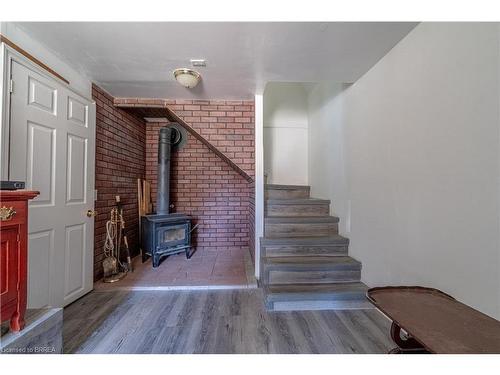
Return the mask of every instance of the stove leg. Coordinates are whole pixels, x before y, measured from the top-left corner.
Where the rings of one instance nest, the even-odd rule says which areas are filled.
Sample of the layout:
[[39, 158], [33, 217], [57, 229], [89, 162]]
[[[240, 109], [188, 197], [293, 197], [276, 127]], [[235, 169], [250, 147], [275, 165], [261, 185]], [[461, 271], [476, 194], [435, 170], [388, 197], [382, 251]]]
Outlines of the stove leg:
[[190, 249], [188, 248], [187, 247], [185, 251], [186, 259], [190, 259], [191, 258]]
[[159, 256], [155, 254], [152, 258], [153, 268], [157, 268], [159, 265], [160, 258]]

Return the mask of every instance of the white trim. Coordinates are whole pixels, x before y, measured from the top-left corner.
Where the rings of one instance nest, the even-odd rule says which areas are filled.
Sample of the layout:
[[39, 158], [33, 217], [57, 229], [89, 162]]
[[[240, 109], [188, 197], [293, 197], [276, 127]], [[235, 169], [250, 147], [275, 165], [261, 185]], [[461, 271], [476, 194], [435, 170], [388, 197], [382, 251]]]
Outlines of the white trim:
[[[497, 182], [497, 191], [498, 195], [497, 200], [497, 227], [499, 228], [497, 238], [497, 248], [498, 256], [497, 261], [498, 261], [497, 265], [500, 266], [500, 154], [497, 161], [499, 167], [498, 171]], [[498, 287], [497, 292], [498, 292], [497, 299], [497, 314], [496, 318], [500, 318], [500, 277], [497, 278]], [[500, 50], [500, 24], [497, 24], [497, 46]], [[500, 102], [499, 100], [498, 107], [497, 127], [500, 127]], [[499, 64], [498, 69], [497, 84], [498, 86], [497, 91], [500, 87], [500, 66]], [[500, 146], [500, 137], [497, 142]], [[500, 94], [498, 98], [500, 100]]]
[[264, 125], [263, 94], [256, 94], [255, 97], [255, 255], [255, 276], [258, 280], [260, 276], [260, 240], [264, 233], [264, 152], [263, 133]]
[[8, 180], [8, 168], [9, 162], [8, 158], [9, 152], [9, 123], [7, 115], [8, 113], [10, 95], [7, 94], [9, 90], [7, 86], [10, 80], [10, 69], [8, 69], [7, 54], [6, 46], [4, 43], [0, 43], [0, 119], [0, 176], [1, 180]]
[[[115, 286], [111, 287], [101, 286], [95, 283], [94, 292], [104, 292], [127, 291], [186, 291], [209, 290], [233, 290], [252, 289], [256, 289], [258, 285], [250, 285], [246, 284], [236, 285], [191, 285], [181, 286], [183, 285], [175, 286], [128, 286], [130, 287], [122, 286]], [[102, 281], [101, 284], [105, 284]]]

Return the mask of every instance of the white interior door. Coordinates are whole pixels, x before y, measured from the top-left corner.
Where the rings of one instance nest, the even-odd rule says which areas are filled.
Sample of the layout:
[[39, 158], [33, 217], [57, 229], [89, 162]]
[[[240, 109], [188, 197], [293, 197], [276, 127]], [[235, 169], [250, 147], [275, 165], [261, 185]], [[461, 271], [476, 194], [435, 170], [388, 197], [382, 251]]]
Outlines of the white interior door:
[[94, 207], [95, 131], [95, 104], [73, 92], [56, 80], [19, 61], [11, 60], [11, 76], [13, 83], [10, 104], [10, 143], [9, 176], [10, 180], [26, 181], [27, 189], [40, 190], [40, 195], [30, 203], [28, 252], [28, 307], [33, 308], [48, 306], [65, 306], [93, 289], [93, 251], [94, 219], [85, 214]]

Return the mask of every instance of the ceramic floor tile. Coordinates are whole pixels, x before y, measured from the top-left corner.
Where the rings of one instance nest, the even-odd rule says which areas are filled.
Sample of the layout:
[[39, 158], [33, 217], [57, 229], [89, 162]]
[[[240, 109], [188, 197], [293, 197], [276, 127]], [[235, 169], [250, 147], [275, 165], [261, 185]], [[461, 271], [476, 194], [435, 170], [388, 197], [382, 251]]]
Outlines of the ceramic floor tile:
[[184, 254], [174, 255], [163, 259], [159, 267], [153, 269], [150, 258], [143, 264], [140, 256], [133, 259], [134, 272], [130, 272], [124, 279], [112, 284], [108, 284], [101, 281], [95, 284], [95, 289], [112, 289], [118, 287], [124, 288], [131, 287], [199, 286], [246, 285], [248, 281], [248, 269], [253, 270], [248, 265], [248, 249], [225, 249], [218, 251], [201, 250], [194, 253], [191, 259], [187, 260]]

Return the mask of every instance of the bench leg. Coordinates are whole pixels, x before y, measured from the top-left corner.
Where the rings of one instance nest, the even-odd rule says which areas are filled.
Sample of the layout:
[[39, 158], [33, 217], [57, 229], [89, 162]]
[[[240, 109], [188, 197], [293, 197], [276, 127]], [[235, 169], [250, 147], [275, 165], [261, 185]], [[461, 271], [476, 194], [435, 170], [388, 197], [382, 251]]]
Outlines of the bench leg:
[[394, 322], [392, 322], [391, 329], [391, 337], [397, 346], [397, 347], [389, 351], [389, 354], [404, 354], [429, 353], [418, 341], [411, 337], [403, 338], [401, 336], [401, 327]]

